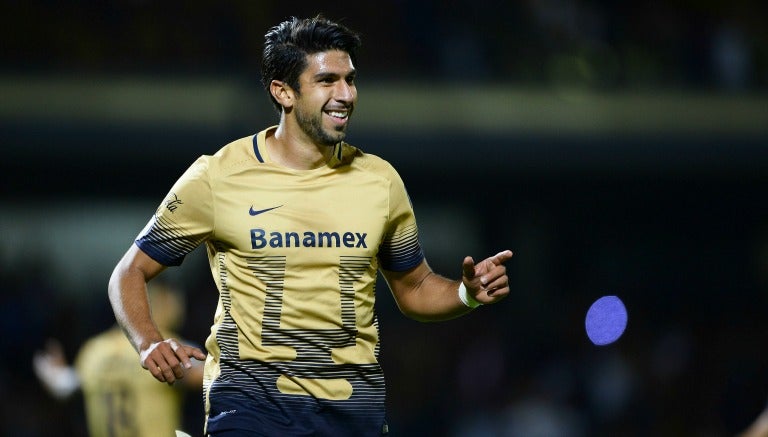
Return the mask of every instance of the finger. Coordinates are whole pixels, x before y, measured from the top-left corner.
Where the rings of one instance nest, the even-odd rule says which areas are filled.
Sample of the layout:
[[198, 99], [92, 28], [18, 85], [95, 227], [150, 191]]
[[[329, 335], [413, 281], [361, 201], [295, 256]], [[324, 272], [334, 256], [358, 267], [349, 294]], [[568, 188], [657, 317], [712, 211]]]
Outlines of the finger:
[[160, 365], [156, 367], [160, 373], [162, 377], [161, 381], [165, 382], [171, 386], [178, 378], [173, 368], [167, 365], [164, 366]]
[[[176, 340], [171, 339], [167, 342], [171, 347], [175, 355], [179, 360], [183, 368], [191, 368], [192, 366], [191, 360], [187, 351], [187, 348], [180, 344]], [[181, 369], [181, 375], [176, 375], [178, 378], [183, 377], [183, 369]]]
[[475, 276], [475, 264], [473, 258], [470, 256], [465, 257], [463, 262], [462, 269], [463, 277], [472, 280]]
[[207, 356], [203, 351], [198, 348], [189, 346], [185, 346], [188, 355], [200, 361], [202, 361], [206, 360]]
[[492, 304], [497, 302], [503, 299], [510, 294], [510, 290], [508, 286], [499, 286], [501, 287], [488, 288], [481, 290], [475, 298], [479, 301], [484, 304]]
[[159, 381], [171, 384], [176, 380], [176, 374], [174, 367], [180, 367], [180, 364], [169, 344], [165, 341], [157, 344], [145, 361], [144, 365]]
[[485, 269], [480, 279], [482, 285], [487, 288], [491, 288], [490, 284], [502, 277], [506, 278], [506, 268], [503, 264], [497, 265], [492, 262], [490, 258], [484, 262], [483, 266]]
[[162, 368], [151, 358], [147, 358], [143, 364], [142, 362], [142, 366], [148, 370], [152, 375], [156, 379], [161, 382], [167, 382], [163, 374]]
[[512, 258], [513, 254], [514, 253], [509, 250], [505, 250], [503, 251], [498, 253], [489, 259], [494, 265], [500, 265]]
[[504, 287], [496, 289], [490, 290], [485, 294], [491, 299], [488, 303], [494, 303], [506, 297], [511, 293], [509, 287]]
[[[166, 343], [169, 345], [161, 350], [162, 354], [167, 366], [160, 363], [163, 373], [166, 378], [167, 382], [172, 382], [179, 378], [183, 377], [184, 371], [182, 364], [178, 357], [173, 345], [174, 341], [171, 340]], [[178, 344], [176, 344], [176, 348], [178, 349]]]
[[501, 295], [509, 293], [509, 287], [508, 280], [506, 276], [501, 277], [496, 279], [486, 286], [486, 294], [490, 296], [494, 296]]

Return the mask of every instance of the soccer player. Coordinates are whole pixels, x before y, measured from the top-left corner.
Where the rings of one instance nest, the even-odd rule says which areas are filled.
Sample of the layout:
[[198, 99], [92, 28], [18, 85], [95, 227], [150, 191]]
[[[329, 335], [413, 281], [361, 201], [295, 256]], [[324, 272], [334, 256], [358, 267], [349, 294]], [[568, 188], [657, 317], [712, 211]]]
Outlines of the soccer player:
[[266, 32], [262, 63], [262, 81], [279, 115], [279, 124], [230, 143], [211, 156], [202, 156], [179, 178], [113, 272], [108, 290], [117, 319], [138, 351], [143, 365], [158, 381], [171, 383], [183, 377], [192, 358], [205, 358], [199, 350], [163, 336], [154, 327], [145, 296], [146, 283], [168, 266], [178, 265], [198, 245], [205, 244], [220, 298], [206, 346], [209, 353], [205, 366], [206, 432], [211, 436], [285, 436], [294, 435], [371, 436], [386, 434], [384, 376], [378, 361], [379, 335], [374, 306], [377, 271], [381, 271], [402, 313], [419, 321], [445, 320], [468, 313], [481, 304], [493, 304], [509, 294], [505, 264], [513, 255], [508, 249], [477, 263], [469, 255], [462, 262], [460, 280], [446, 279], [431, 270], [420, 247], [414, 213], [401, 178], [390, 164], [343, 141], [357, 100], [355, 59], [361, 38], [343, 26], [319, 16], [307, 19], [290, 18]]
[[[89, 435], [95, 437], [174, 436], [175, 431], [182, 426], [182, 405], [184, 393], [177, 387], [160, 384], [138, 364], [136, 352], [119, 327], [117, 326], [88, 339], [78, 351], [73, 368], [67, 363], [61, 345], [52, 339], [45, 349], [36, 353], [33, 362], [35, 373], [49, 392], [58, 399], [66, 399], [78, 389], [82, 390]], [[152, 283], [150, 295], [154, 319], [163, 335], [173, 336], [183, 317], [183, 301], [179, 290], [167, 284]], [[202, 365], [196, 365], [188, 372], [184, 381], [186, 388], [202, 391]]]

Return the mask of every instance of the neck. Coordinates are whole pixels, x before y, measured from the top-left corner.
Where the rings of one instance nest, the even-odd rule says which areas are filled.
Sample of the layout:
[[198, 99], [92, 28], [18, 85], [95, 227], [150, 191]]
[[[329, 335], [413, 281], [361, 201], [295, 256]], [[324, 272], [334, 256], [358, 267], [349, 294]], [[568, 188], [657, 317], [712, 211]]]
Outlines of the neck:
[[285, 123], [281, 123], [270, 137], [268, 134], [266, 141], [267, 150], [272, 161], [282, 166], [298, 170], [309, 170], [321, 167], [327, 163], [334, 150], [334, 146], [321, 145], [314, 143], [308, 138], [298, 129], [287, 129]]

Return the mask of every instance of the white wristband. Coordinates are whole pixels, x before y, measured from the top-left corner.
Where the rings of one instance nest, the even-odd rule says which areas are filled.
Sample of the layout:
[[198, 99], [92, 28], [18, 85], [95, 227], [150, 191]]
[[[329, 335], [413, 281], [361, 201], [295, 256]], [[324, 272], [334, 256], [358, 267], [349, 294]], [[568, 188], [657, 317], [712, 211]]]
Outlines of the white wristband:
[[468, 292], [462, 280], [458, 289], [458, 296], [464, 305], [470, 308], [476, 308], [482, 305], [482, 303], [478, 301], [472, 296]]

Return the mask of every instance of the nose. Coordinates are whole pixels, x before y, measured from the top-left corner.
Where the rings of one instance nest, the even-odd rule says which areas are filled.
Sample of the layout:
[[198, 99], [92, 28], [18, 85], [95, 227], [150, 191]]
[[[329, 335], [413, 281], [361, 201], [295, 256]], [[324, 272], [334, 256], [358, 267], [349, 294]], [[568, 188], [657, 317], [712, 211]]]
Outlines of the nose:
[[335, 88], [334, 97], [337, 101], [348, 103], [354, 102], [356, 95], [356, 88], [353, 83], [349, 83], [343, 80], [340, 80]]

